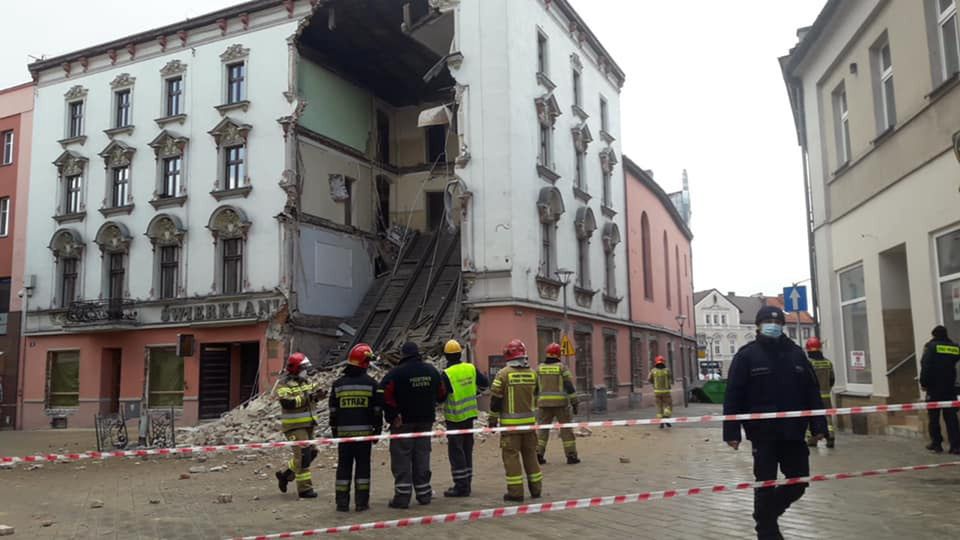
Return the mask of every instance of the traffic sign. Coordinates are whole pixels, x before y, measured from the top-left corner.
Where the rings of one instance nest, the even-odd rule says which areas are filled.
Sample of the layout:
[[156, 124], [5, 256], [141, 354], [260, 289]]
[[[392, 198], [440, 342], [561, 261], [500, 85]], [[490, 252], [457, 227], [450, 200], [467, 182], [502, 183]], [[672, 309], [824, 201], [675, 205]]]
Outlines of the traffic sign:
[[806, 286], [793, 286], [783, 288], [784, 307], [784, 311], [794, 313], [808, 310]]
[[561, 354], [564, 356], [575, 356], [575, 350], [568, 336], [564, 335], [561, 341]]

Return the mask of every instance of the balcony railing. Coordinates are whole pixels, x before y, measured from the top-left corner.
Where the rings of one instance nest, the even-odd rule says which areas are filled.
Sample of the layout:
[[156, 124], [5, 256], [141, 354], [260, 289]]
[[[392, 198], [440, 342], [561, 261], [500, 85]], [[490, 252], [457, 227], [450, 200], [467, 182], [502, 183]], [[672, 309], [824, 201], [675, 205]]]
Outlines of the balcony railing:
[[90, 301], [76, 302], [71, 303], [64, 315], [66, 325], [86, 325], [108, 323], [134, 323], [138, 320], [134, 302], [130, 300], [119, 300]]

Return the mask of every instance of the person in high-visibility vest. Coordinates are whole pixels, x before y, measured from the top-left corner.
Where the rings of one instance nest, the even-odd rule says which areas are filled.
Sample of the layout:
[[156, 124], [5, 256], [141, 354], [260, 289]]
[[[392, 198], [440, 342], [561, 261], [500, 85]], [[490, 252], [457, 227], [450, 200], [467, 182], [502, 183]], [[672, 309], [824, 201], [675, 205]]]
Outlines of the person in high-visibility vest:
[[[832, 408], [832, 389], [835, 383], [835, 376], [833, 362], [823, 356], [822, 349], [822, 343], [818, 337], [814, 336], [806, 341], [805, 346], [806, 352], [817, 378], [820, 390], [820, 396], [825, 408]], [[836, 441], [833, 417], [829, 416], [825, 418], [828, 426], [827, 447], [834, 448]], [[808, 429], [807, 436], [807, 442], [809, 447], [816, 447], [818, 443]]]
[[[562, 423], [572, 422], [571, 407], [574, 416], [578, 411], [578, 401], [571, 373], [560, 361], [562, 349], [558, 343], [551, 343], [546, 347], [545, 361], [537, 367], [538, 382], [540, 391], [538, 401], [538, 423], [542, 425], [555, 422]], [[561, 428], [560, 435], [568, 464], [580, 463], [577, 452], [575, 436], [571, 428]], [[540, 464], [546, 464], [545, 453], [551, 430], [539, 431], [538, 438], [537, 458]]]
[[[655, 360], [655, 367], [651, 372], [648, 379], [653, 385], [658, 418], [670, 418], [672, 415], [672, 375], [670, 371], [666, 366], [663, 356], [657, 356]], [[667, 427], [672, 427], [670, 423], [665, 422], [660, 424], [660, 429]]]
[[[290, 355], [284, 375], [279, 384], [275, 394], [279, 401], [282, 411], [280, 417], [282, 430], [288, 441], [301, 441], [312, 440], [317, 421], [314, 415], [315, 404], [326, 396], [326, 392], [316, 383], [309, 382], [306, 378], [306, 374], [312, 367], [309, 360], [304, 354], [298, 352]], [[275, 473], [281, 493], [286, 493], [289, 482], [296, 481], [299, 498], [316, 498], [317, 494], [313, 488], [309, 466], [318, 453], [314, 446], [293, 446], [293, 457], [285, 470]]]
[[[538, 382], [536, 373], [529, 367], [526, 346], [518, 338], [509, 342], [504, 350], [503, 356], [508, 365], [499, 371], [492, 385], [491, 411], [488, 423], [489, 427], [535, 425], [536, 421], [536, 402], [538, 391]], [[535, 499], [541, 497], [543, 476], [536, 456], [537, 438], [535, 431], [501, 432], [501, 448], [506, 478], [507, 492], [503, 497], [505, 501], [520, 502], [524, 500], [523, 476], [525, 471], [531, 497]]]
[[[950, 338], [946, 327], [939, 325], [932, 330], [932, 339], [925, 345], [921, 363], [920, 385], [927, 395], [927, 401], [953, 401], [958, 399], [954, 384], [957, 374], [957, 364], [960, 359], [960, 346]], [[960, 428], [957, 417], [957, 409], [953, 408], [928, 410], [928, 425], [931, 442], [926, 448], [935, 453], [943, 453], [943, 435], [940, 424], [941, 414], [945, 425], [950, 446], [948, 453], [960, 456]]]
[[[446, 388], [448, 397], [444, 403], [444, 413], [447, 430], [472, 429], [478, 414], [478, 395], [489, 388], [489, 380], [471, 364], [462, 359], [463, 351], [462, 346], [455, 340], [449, 340], [444, 347], [444, 355], [448, 364], [440, 376]], [[448, 435], [448, 454], [454, 486], [444, 492], [444, 497], [466, 497], [471, 494], [474, 436], [470, 434]]]

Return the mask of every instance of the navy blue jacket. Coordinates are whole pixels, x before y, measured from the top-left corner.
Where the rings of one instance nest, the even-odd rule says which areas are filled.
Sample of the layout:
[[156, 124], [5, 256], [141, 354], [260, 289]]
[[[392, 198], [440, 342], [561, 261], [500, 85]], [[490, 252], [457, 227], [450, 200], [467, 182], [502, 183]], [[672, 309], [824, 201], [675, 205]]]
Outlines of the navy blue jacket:
[[[814, 371], [803, 350], [785, 335], [776, 340], [759, 336], [755, 341], [744, 346], [736, 353], [729, 370], [724, 406], [724, 414], [734, 414], [819, 409], [823, 408], [818, 382]], [[825, 416], [807, 418], [777, 419], [748, 421], [728, 421], [723, 424], [723, 441], [741, 441], [741, 424], [750, 441], [778, 440], [803, 441], [809, 425], [813, 434], [828, 434]]]
[[437, 368], [422, 361], [419, 356], [403, 358], [400, 364], [389, 372], [379, 384], [384, 391], [385, 413], [386, 421], [391, 424], [399, 416], [403, 424], [427, 423], [432, 424], [436, 417], [436, 405], [446, 400], [447, 392]]
[[921, 362], [920, 382], [922, 387], [927, 390], [930, 399], [939, 400], [955, 400], [956, 392], [957, 362], [960, 361], [960, 348], [954, 341], [933, 339], [925, 345], [924, 351]]

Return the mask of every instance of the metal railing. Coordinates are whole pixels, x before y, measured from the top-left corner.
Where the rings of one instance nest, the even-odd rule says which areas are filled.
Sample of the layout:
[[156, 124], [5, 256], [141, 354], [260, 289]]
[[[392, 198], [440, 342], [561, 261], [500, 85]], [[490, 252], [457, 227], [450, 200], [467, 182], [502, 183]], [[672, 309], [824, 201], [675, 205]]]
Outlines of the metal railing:
[[134, 322], [138, 319], [134, 301], [121, 299], [98, 301], [80, 301], [71, 303], [65, 312], [65, 321], [69, 324], [91, 324], [109, 322]]
[[893, 367], [889, 369], [886, 373], [888, 377], [895, 372], [904, 366], [908, 364], [908, 362], [916, 358], [916, 352], [911, 353], [905, 358]]

